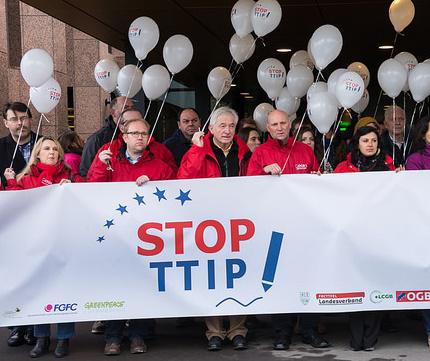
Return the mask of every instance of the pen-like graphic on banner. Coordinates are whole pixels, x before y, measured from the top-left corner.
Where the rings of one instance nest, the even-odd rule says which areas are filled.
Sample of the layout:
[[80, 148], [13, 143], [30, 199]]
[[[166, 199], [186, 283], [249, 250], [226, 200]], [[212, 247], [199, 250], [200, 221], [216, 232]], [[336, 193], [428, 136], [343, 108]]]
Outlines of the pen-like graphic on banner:
[[284, 233], [274, 232], [273, 230], [272, 234], [266, 259], [263, 275], [262, 281], [262, 285], [266, 293], [272, 286], [274, 281], [278, 261], [283, 239]]

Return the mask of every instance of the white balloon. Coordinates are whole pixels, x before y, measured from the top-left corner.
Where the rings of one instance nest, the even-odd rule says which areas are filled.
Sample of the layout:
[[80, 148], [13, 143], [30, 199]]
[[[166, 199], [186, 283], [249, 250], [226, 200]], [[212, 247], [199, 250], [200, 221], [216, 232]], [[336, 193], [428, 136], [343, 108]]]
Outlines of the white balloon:
[[430, 64], [426, 63], [419, 63], [410, 71], [408, 81], [410, 90], [412, 94], [413, 98], [417, 103], [421, 102], [430, 95]]
[[[414, 55], [408, 52], [401, 52], [394, 57], [394, 59], [398, 61], [405, 66], [406, 69], [409, 76], [409, 72], [418, 64], [418, 61]], [[406, 81], [404, 86], [402, 90], [406, 92], [407, 90], [408, 92], [409, 88], [408, 81]]]
[[314, 68], [314, 64], [310, 56], [306, 50], [300, 50], [296, 52], [295, 52], [290, 59], [289, 67], [291, 69], [298, 65], [303, 65], [307, 67], [312, 71]]
[[207, 82], [208, 87], [213, 97], [218, 100], [225, 96], [230, 89], [232, 81], [232, 77], [230, 72], [224, 67], [219, 67], [213, 68], [208, 75]]
[[30, 87], [30, 97], [31, 101], [38, 112], [43, 114], [48, 113], [54, 109], [60, 101], [61, 95], [61, 88], [58, 82], [54, 78], [50, 78], [50, 79], [39, 87]]
[[166, 42], [163, 48], [163, 58], [169, 70], [172, 74], [177, 74], [188, 66], [192, 59], [193, 55], [193, 46], [189, 38], [181, 34], [177, 34], [170, 37]]
[[265, 91], [270, 99], [275, 100], [279, 95], [285, 83], [286, 73], [285, 67], [279, 60], [272, 58], [268, 58], [263, 61], [259, 66], [257, 72], [257, 79], [260, 85]]
[[231, 21], [234, 28], [238, 36], [242, 38], [251, 33], [253, 29], [251, 19], [252, 12], [255, 4], [254, 0], [240, 0], [235, 3], [232, 9], [231, 14]]
[[257, 126], [261, 132], [265, 132], [267, 131], [267, 127], [266, 125], [268, 114], [274, 110], [273, 106], [271, 104], [267, 103], [260, 103], [255, 109], [253, 114], [253, 118], [256, 122]]
[[329, 92], [321, 92], [313, 95], [310, 102], [308, 104], [307, 110], [309, 118], [316, 127], [320, 133], [324, 134], [328, 132], [335, 121], [337, 117], [338, 113], [337, 101], [335, 96]]
[[303, 65], [298, 65], [293, 68], [287, 73], [287, 78], [286, 83], [289, 90], [292, 95], [296, 97], [300, 98], [304, 96], [314, 80], [313, 74], [311, 70], [307, 67]]
[[[339, 78], [343, 73], [347, 72], [347, 69], [341, 68], [339, 68], [332, 72], [329, 77], [327, 83], [329, 92], [336, 96], [336, 88], [337, 82]], [[341, 105], [338, 101], [338, 108], [341, 108]]]
[[307, 45], [307, 52], [309, 56], [312, 63], [312, 70], [313, 70], [315, 63], [315, 59], [312, 53], [310, 43], [310, 38]]
[[170, 83], [170, 76], [168, 70], [164, 66], [156, 64], [151, 66], [146, 69], [142, 77], [142, 87], [146, 97], [151, 100], [155, 100], [165, 93], [169, 89]]
[[111, 92], [115, 90], [117, 82], [118, 73], [120, 69], [116, 62], [110, 59], [101, 59], [96, 65], [94, 71], [94, 75], [97, 82], [106, 92]]
[[234, 34], [231, 39], [229, 45], [229, 49], [232, 56], [236, 63], [240, 64], [244, 62], [250, 58], [253, 54], [255, 50], [255, 42], [253, 36], [249, 34], [241, 38], [236, 34]]
[[149, 52], [157, 45], [159, 38], [159, 30], [158, 26], [154, 20], [148, 17], [143, 16], [136, 19], [132, 22], [129, 28], [128, 35], [129, 40], [135, 52], [136, 58], [140, 60], [144, 60]]
[[365, 88], [367, 88], [369, 84], [370, 80], [370, 74], [369, 70], [366, 65], [360, 62], [354, 62], [350, 64], [347, 69], [350, 71], [356, 72], [358, 74], [362, 77], [364, 84]]
[[282, 16], [282, 9], [277, 0], [261, 0], [256, 2], [253, 8], [251, 18], [252, 25], [255, 33], [258, 37], [262, 37], [273, 31], [279, 24], [281, 20]]
[[307, 92], [307, 103], [309, 103], [313, 95], [320, 92], [327, 92], [328, 90], [328, 88], [327, 83], [320, 81], [312, 84], [309, 88]]
[[424, 59], [423, 63], [429, 63], [430, 65], [430, 58], [425, 60]]
[[365, 89], [361, 98], [356, 104], [352, 106], [352, 110], [357, 113], [360, 114], [366, 109], [368, 105], [370, 100], [369, 95], [369, 93], [367, 89]]
[[380, 66], [378, 70], [378, 80], [379, 84], [382, 89], [389, 97], [394, 98], [398, 96], [402, 90], [407, 80], [407, 72], [405, 68], [401, 63], [394, 59], [386, 59]]
[[328, 24], [320, 27], [314, 32], [310, 40], [310, 46], [312, 54], [315, 60], [315, 64], [318, 70], [322, 70], [326, 68], [326, 66], [336, 59], [342, 49], [343, 41], [342, 35], [337, 27]]
[[284, 87], [281, 92], [279, 96], [276, 100], [276, 108], [285, 112], [289, 115], [295, 114], [300, 105], [300, 99], [292, 95], [289, 91], [287, 87]]
[[23, 77], [27, 84], [31, 87], [38, 87], [45, 83], [53, 76], [54, 66], [52, 58], [44, 49], [35, 48], [30, 50], [25, 53], [21, 60], [20, 65], [20, 70]]
[[358, 102], [361, 98], [365, 89], [363, 80], [361, 76], [356, 72], [348, 71], [341, 75], [338, 80], [336, 86], [336, 97], [341, 105], [346, 109], [350, 108]]
[[142, 85], [142, 74], [141, 70], [134, 65], [129, 64], [121, 68], [119, 72], [117, 81], [118, 83], [117, 87], [123, 97], [124, 96], [130, 98], [134, 97], [139, 91]]

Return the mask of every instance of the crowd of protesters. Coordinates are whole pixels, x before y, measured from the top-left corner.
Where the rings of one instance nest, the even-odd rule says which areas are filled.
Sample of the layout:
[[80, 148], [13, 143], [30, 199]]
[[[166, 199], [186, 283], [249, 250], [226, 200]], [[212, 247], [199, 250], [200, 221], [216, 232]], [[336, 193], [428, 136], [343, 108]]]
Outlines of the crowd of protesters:
[[[430, 117], [421, 118], [411, 130], [405, 124], [405, 114], [402, 108], [390, 106], [386, 109], [382, 123], [371, 117], [363, 117], [356, 122], [351, 140], [340, 139], [332, 130], [323, 140], [309, 121], [299, 121], [292, 125], [286, 113], [276, 110], [269, 113], [266, 124], [268, 133], [262, 134], [253, 120], [248, 118], [240, 120], [236, 111], [228, 107], [218, 108], [211, 114], [208, 133], [201, 131], [201, 118], [194, 108], [180, 109], [177, 121], [178, 128], [163, 144], [150, 137], [150, 126], [139, 110], [134, 108], [132, 102], [124, 97], [116, 97], [110, 105], [110, 114], [102, 128], [90, 136], [85, 143], [77, 133], [69, 130], [56, 139], [48, 136], [37, 136], [31, 129], [32, 113], [24, 103], [16, 102], [6, 104], [3, 111], [3, 121], [10, 134], [0, 140], [0, 189], [4, 191], [27, 189], [55, 184], [82, 182], [135, 182], [139, 187], [149, 181], [159, 180], [309, 173], [420, 170], [430, 169]], [[148, 351], [144, 340], [154, 333], [155, 320], [135, 320], [96, 322], [93, 326], [93, 333], [104, 332], [106, 338], [105, 355], [120, 355], [124, 329], [127, 325], [131, 353], [138, 354]], [[227, 317], [205, 317], [208, 351], [219, 351], [226, 340], [230, 340], [235, 350], [247, 349], [247, 317], [232, 315]], [[350, 314], [351, 350], [373, 351], [384, 319], [381, 312], [358, 312]], [[50, 325], [11, 326], [8, 346], [33, 345], [30, 356], [36, 358], [48, 352], [50, 345]], [[289, 348], [297, 322], [298, 315], [286, 314], [273, 316], [274, 350], [285, 350]], [[320, 318], [316, 313], [299, 316], [299, 327], [303, 342], [317, 348], [326, 348], [331, 344], [319, 334]], [[65, 357], [69, 352], [69, 341], [74, 335], [74, 323], [57, 324], [57, 340], [54, 353], [56, 357]], [[430, 311], [423, 311], [423, 318], [430, 348]]]

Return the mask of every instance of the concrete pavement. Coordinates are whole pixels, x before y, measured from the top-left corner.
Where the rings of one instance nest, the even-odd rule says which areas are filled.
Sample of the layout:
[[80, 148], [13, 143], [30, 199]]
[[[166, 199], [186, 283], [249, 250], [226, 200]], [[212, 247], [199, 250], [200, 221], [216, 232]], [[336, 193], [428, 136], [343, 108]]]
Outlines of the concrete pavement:
[[[174, 361], [185, 360], [190, 361], [211, 360], [234, 361], [238, 360], [285, 361], [296, 360], [327, 361], [428, 361], [430, 357], [430, 351], [427, 346], [426, 338], [421, 321], [410, 319], [404, 312], [396, 312], [393, 319], [400, 331], [392, 334], [381, 333], [375, 352], [354, 352], [349, 350], [349, 335], [347, 319], [346, 315], [331, 315], [322, 317], [327, 329], [325, 336], [334, 346], [327, 349], [315, 349], [302, 343], [299, 335], [294, 337], [292, 345], [288, 351], [273, 351], [271, 347], [271, 338], [270, 317], [264, 316], [258, 316], [266, 325], [250, 330], [249, 339], [249, 349], [245, 351], [233, 351], [231, 345], [227, 343], [221, 352], [210, 352], [206, 351], [205, 329], [203, 320], [199, 319], [191, 326], [178, 328], [175, 320], [157, 320], [157, 338], [148, 342], [148, 353], [139, 355], [130, 355], [127, 342], [123, 342], [122, 355], [109, 358], [103, 355], [104, 337], [100, 335], [94, 335], [90, 333], [91, 323], [81, 323], [76, 326], [77, 335], [71, 342], [71, 353], [65, 360], [72, 361], [141, 360], [154, 361]], [[21, 346], [17, 348], [11, 348], [6, 345], [8, 330], [3, 327], [0, 331], [0, 361], [15, 361], [30, 360], [28, 353], [31, 346]], [[55, 360], [53, 353], [43, 356], [41, 360]]]

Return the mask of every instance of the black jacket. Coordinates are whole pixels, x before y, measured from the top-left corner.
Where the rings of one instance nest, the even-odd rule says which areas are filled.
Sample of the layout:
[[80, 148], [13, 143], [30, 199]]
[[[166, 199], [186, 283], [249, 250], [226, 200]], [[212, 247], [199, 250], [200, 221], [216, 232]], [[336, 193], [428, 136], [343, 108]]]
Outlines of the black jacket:
[[[83, 150], [82, 155], [79, 172], [82, 177], [86, 177], [86, 176], [95, 156], [100, 148], [105, 144], [111, 141], [113, 135], [116, 127], [116, 124], [110, 115], [105, 121], [105, 125], [89, 137], [86, 142]], [[117, 138], [119, 133], [119, 129], [118, 128], [115, 138]]]
[[[404, 144], [403, 144], [400, 149], [396, 144], [394, 147], [394, 161], [395, 167], [398, 167], [405, 164], [405, 160], [408, 156], [410, 152], [410, 143], [406, 150], [405, 157], [404, 156], [403, 154], [404, 150]], [[381, 147], [380, 147], [383, 152], [393, 158], [393, 142], [390, 137], [388, 131], [386, 131], [382, 134], [381, 139]]]
[[172, 135], [172, 136], [165, 140], [163, 143], [172, 153], [177, 164], [179, 167], [184, 154], [191, 148], [192, 144], [191, 141], [186, 138], [183, 134], [181, 130], [177, 129]]
[[[7, 183], [4, 174], [5, 169], [10, 167], [13, 155], [16, 145], [15, 141], [10, 134], [9, 135], [0, 139], [0, 169], [1, 183], [5, 186]], [[26, 166], [26, 162], [21, 152], [18, 147], [12, 167], [17, 174], [22, 171], [25, 166]], [[36, 134], [31, 131], [31, 149], [33, 149], [35, 142]]]

